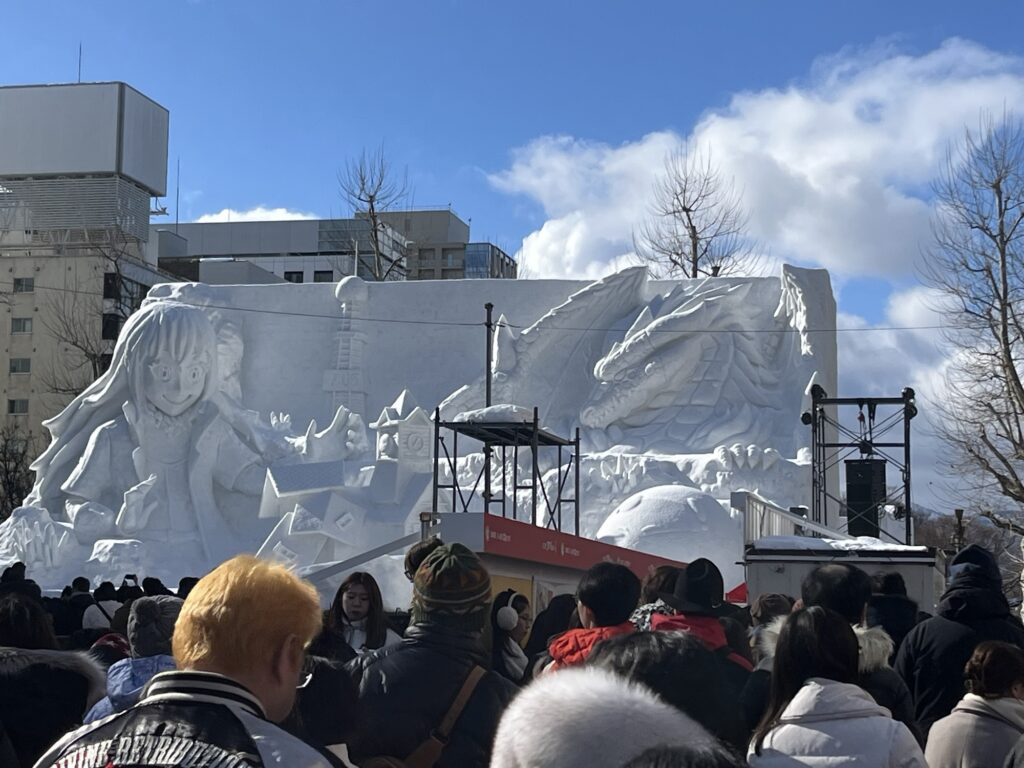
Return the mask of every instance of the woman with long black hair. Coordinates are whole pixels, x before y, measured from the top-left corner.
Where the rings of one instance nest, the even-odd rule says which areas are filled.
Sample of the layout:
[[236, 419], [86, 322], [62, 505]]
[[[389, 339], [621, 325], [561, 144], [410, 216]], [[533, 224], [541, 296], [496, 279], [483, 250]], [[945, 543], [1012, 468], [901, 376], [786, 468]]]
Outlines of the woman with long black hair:
[[[388, 627], [380, 590], [374, 578], [367, 572], [354, 572], [347, 577], [339, 588], [325, 619], [323, 631], [310, 648], [309, 653], [347, 662], [344, 646], [350, 647], [356, 654], [360, 654], [400, 643], [402, 639]], [[342, 653], [336, 651], [341, 647]]]
[[799, 610], [789, 616], [781, 630], [774, 660], [768, 709], [756, 730], [748, 752], [749, 764], [756, 768], [790, 767], [795, 765], [874, 766], [881, 768], [927, 768], [922, 752], [910, 731], [858, 686], [858, 641], [849, 623], [836, 612], [817, 606]]

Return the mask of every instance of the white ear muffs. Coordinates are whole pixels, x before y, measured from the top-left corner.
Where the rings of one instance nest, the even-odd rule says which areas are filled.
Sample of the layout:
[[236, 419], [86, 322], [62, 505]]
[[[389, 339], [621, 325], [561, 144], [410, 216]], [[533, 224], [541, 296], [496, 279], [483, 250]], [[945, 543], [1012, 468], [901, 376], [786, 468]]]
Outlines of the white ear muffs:
[[508, 604], [498, 609], [496, 617], [496, 623], [499, 629], [508, 632], [512, 631], [517, 625], [519, 621], [519, 615], [517, 611]]

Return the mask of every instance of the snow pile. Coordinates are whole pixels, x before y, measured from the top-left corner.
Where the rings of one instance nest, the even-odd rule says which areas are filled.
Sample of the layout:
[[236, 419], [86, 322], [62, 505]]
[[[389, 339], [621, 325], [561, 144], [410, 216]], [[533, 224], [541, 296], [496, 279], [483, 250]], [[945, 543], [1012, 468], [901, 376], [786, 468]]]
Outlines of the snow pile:
[[457, 422], [478, 423], [505, 423], [509, 422], [520, 423], [532, 423], [534, 419], [534, 409], [527, 407], [510, 404], [499, 404], [488, 407], [465, 411], [457, 414], [453, 420]]
[[598, 531], [596, 538], [606, 543], [642, 551], [685, 562], [704, 557], [715, 563], [722, 571], [726, 592], [744, 582], [743, 568], [739, 563], [742, 558], [742, 519], [713, 497], [694, 488], [675, 485], [650, 487], [631, 496], [614, 510]]
[[927, 548], [923, 546], [911, 546], [885, 541], [872, 537], [856, 537], [849, 539], [832, 539], [796, 536], [772, 536], [757, 540], [754, 544], [755, 549], [762, 550], [840, 551], [867, 551], [890, 552], [894, 551], [917, 552], [927, 552]]

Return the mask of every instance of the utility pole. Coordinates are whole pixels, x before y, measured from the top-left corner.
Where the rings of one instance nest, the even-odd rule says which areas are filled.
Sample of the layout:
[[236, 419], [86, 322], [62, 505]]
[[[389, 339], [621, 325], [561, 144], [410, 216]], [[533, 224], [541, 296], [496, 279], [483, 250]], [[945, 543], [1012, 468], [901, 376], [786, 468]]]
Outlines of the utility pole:
[[964, 548], [966, 544], [965, 539], [965, 527], [963, 521], [964, 509], [954, 509], [955, 523], [955, 528], [950, 542], [954, 552], [958, 552]]

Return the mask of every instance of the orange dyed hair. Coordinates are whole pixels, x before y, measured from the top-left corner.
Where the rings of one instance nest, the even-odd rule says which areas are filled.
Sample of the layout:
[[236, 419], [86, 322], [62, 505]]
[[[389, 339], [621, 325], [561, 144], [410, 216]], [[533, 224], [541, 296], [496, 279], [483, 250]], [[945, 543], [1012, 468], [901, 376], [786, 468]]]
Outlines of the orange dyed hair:
[[190, 669], [201, 663], [205, 668], [231, 675], [269, 662], [288, 635], [295, 635], [307, 645], [318, 632], [322, 621], [318, 596], [315, 588], [282, 566], [247, 555], [239, 555], [225, 562], [199, 581], [185, 601], [175, 627], [172, 644], [174, 656], [180, 669]]

